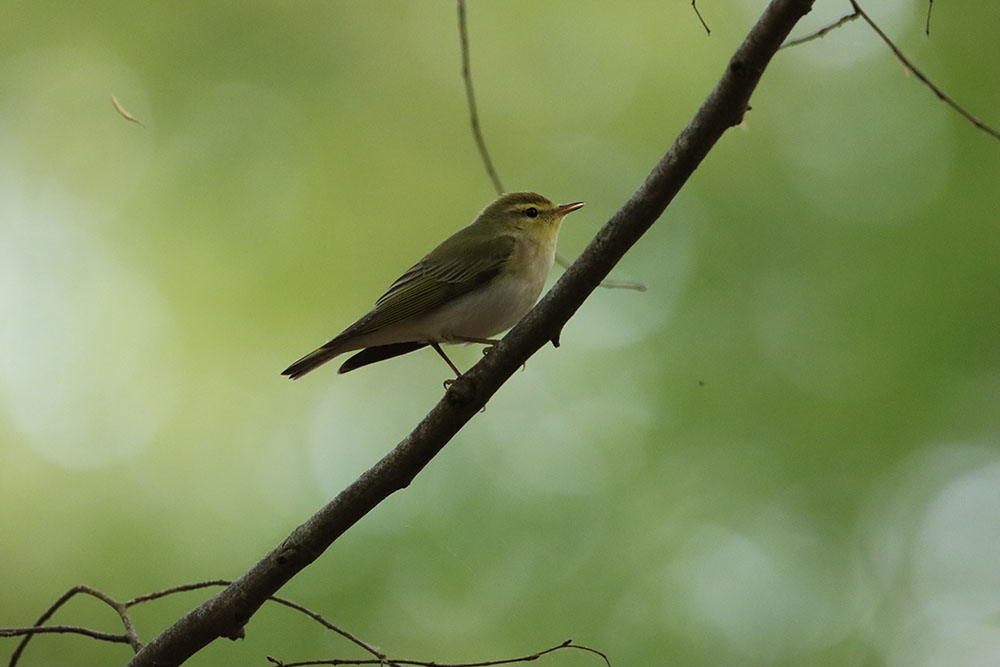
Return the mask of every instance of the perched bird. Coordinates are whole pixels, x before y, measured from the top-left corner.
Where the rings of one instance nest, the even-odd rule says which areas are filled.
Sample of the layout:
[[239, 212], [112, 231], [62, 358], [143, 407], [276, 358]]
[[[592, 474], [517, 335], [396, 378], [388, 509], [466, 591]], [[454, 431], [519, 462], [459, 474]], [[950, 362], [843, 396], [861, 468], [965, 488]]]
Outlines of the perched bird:
[[295, 380], [344, 352], [360, 350], [340, 367], [339, 374], [430, 345], [448, 364], [457, 377], [462, 374], [441, 349], [440, 343], [498, 343], [493, 337], [515, 325], [531, 308], [539, 296], [554, 260], [559, 227], [564, 216], [584, 206], [583, 201], [558, 206], [535, 192], [506, 193], [487, 206], [471, 224], [452, 235], [399, 277], [377, 301], [373, 309], [324, 345], [290, 365], [281, 373]]

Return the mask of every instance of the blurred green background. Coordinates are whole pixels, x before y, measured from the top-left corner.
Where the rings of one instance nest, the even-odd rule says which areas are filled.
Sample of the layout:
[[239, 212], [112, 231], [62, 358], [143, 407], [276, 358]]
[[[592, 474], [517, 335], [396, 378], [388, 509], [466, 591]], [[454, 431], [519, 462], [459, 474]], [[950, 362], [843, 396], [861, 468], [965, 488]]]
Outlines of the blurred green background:
[[[598, 290], [566, 328], [560, 349], [541, 349], [412, 485], [380, 506], [281, 592], [397, 656], [453, 662], [512, 657], [572, 639], [605, 651], [616, 665], [979, 665], [1000, 663], [1000, 145], [936, 100], [858, 20], [817, 42], [779, 53], [754, 97], [746, 126], [729, 131], [660, 221], [619, 266], [614, 277], [645, 281], [649, 292]], [[197, 579], [234, 578], [402, 438], [441, 396], [445, 366], [426, 350], [340, 377], [332, 366], [291, 384], [278, 371], [361, 315], [399, 273], [494, 198], [467, 123], [454, 1], [60, 3], [5, 2], [0, 49], [0, 626], [27, 625], [68, 587], [85, 582], [121, 599]], [[562, 228], [560, 251], [574, 257], [639, 183], [708, 93], [765, 2], [698, 4], [713, 33], [707, 38], [687, 2], [586, 3], [470, 1], [473, 67], [484, 131], [505, 186], [588, 205]], [[874, 17], [939, 85], [994, 127], [1000, 125], [1000, 5], [990, 0], [935, 5], [931, 37], [923, 35], [924, 3], [869, 2]], [[360, 655], [354, 648], [288, 609], [264, 607], [240, 642], [217, 641], [188, 664], [222, 666]], [[36, 639], [22, 665], [102, 665], [126, 662], [128, 650], [69, 635]], [[192, 592], [135, 609], [146, 641], [205, 596]], [[119, 631], [112, 611], [79, 599], [54, 620]], [[796, 32], [802, 35], [850, 11], [847, 2], [821, 2]], [[598, 665], [596, 656], [556, 653], [545, 665]], [[112, 94], [146, 126], [128, 123], [111, 108]], [[452, 359], [468, 368], [481, 353], [459, 347]]]

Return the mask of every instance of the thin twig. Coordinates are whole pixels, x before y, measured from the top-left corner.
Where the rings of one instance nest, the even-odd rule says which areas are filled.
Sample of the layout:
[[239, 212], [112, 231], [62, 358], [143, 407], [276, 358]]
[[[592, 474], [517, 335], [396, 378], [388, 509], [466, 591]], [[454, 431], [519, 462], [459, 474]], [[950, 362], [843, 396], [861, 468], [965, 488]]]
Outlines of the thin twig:
[[0, 628], [0, 637], [24, 636], [29, 637], [40, 634], [78, 634], [99, 640], [117, 643], [129, 643], [129, 637], [124, 634], [113, 634], [78, 626], [60, 626], [53, 626], [8, 627]]
[[[627, 289], [641, 292], [645, 292], [647, 289], [646, 283], [635, 281], [629, 281], [614, 279], [605, 279], [599, 285], [599, 287], [610, 289]], [[555, 256], [555, 263], [564, 269], [569, 267], [573, 262], [560, 253], [557, 252]]]
[[928, 8], [926, 18], [925, 32], [926, 36], [930, 36], [931, 15], [933, 4], [933, 0], [928, 0]]
[[599, 284], [599, 287], [606, 289], [620, 289], [644, 292], [648, 289], [646, 284], [641, 282], [616, 279], [606, 279]]
[[377, 658], [380, 663], [392, 665], [396, 662], [389, 660], [387, 656], [376, 648], [349, 632], [331, 623], [319, 614], [299, 604], [284, 598], [272, 596], [270, 600], [298, 611], [308, 616], [325, 627], [333, 631], [354, 643]]
[[[558, 645], [521, 657], [466, 663], [445, 663], [434, 661], [426, 661], [403, 659], [393, 660], [392, 662], [401, 665], [408, 665], [416, 667], [490, 667], [525, 662], [531, 662], [537, 660], [545, 655], [564, 649], [571, 648], [592, 653], [601, 657], [607, 666], [611, 667], [611, 663], [605, 654], [597, 649], [573, 643], [573, 639], [568, 639]], [[292, 662], [284, 662], [267, 655], [267, 659], [278, 667], [302, 667], [318, 665], [358, 665], [381, 664], [379, 660], [369, 659], [326, 659]]]
[[125, 603], [128, 607], [177, 593], [200, 589], [210, 587], [228, 586], [231, 582], [227, 580], [209, 580], [200, 582], [179, 585], [158, 591], [138, 596], [129, 600]]
[[483, 137], [480, 126], [471, 73], [469, 44], [465, 4], [465, 0], [458, 0], [458, 17], [462, 59], [462, 76], [464, 80], [472, 130], [475, 140], [489, 177], [498, 196], [505, 192], [499, 177], [494, 167]]
[[691, 5], [697, 17], [706, 31], [706, 32], [709, 37], [711, 33], [707, 24], [700, 13], [696, 5], [696, 0], [692, 0]]
[[951, 107], [976, 127], [997, 139], [1000, 140], [1000, 132], [987, 125], [956, 102], [933, 83], [927, 76], [908, 60], [900, 50], [892, 41], [861, 8], [855, 0], [850, 0], [851, 4], [855, 10], [890, 48], [896, 56], [898, 60], [922, 82], [935, 93], [937, 97]]
[[806, 36], [785, 42], [781, 47], [782, 49], [795, 46], [817, 39], [821, 38], [833, 30], [838, 28], [859, 17], [860, 15], [856, 10], [854, 13], [844, 16], [835, 22], [824, 27]]

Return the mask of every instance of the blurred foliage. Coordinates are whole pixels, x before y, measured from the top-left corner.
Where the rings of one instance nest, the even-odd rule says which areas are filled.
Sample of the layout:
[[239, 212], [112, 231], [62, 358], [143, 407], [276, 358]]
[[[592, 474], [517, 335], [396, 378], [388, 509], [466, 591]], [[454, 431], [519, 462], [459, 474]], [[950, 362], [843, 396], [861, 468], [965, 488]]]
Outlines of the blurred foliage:
[[[1000, 662], [999, 379], [1000, 362], [1000, 152], [996, 143], [936, 100], [857, 20], [821, 40], [779, 54], [761, 82], [745, 127], [726, 135], [661, 220], [617, 269], [616, 277], [646, 281], [649, 292], [598, 291], [569, 324], [559, 349], [543, 348], [408, 489], [385, 502], [282, 591], [394, 655], [452, 661], [516, 656], [571, 638], [607, 652], [615, 664], [975, 665]], [[454, 2], [6, 2], [0, 43], [0, 626], [25, 625], [74, 583], [86, 583], [123, 598], [189, 581], [235, 577], [398, 441], [440, 397], [446, 370], [432, 352], [421, 352], [340, 377], [330, 368], [291, 384], [278, 371], [363, 313], [398, 273], [493, 199], [467, 125]], [[485, 135], [506, 186], [589, 204], [564, 226], [560, 249], [572, 257], [634, 189], [700, 103], [765, 2], [698, 4], [713, 33], [707, 37], [687, 3], [479, 2], [468, 4], [473, 66]], [[924, 5], [896, 0], [867, 7], [910, 56], [955, 99], [997, 127], [1000, 4], [986, 0], [935, 6], [930, 39], [923, 34]], [[355, 650], [288, 609], [266, 607], [249, 625], [243, 643], [216, 642], [190, 663], [213, 666], [353, 655]], [[52, 635], [35, 640], [25, 665], [112, 664], [127, 660], [126, 648]], [[146, 640], [205, 596], [192, 592], [137, 608], [138, 627]], [[81, 600], [55, 618], [117, 632], [113, 613]], [[804, 34], [850, 11], [847, 3], [821, 2], [796, 33]], [[556, 654], [545, 665], [600, 664], [593, 656]], [[111, 95], [146, 126], [129, 123], [112, 109]], [[465, 368], [481, 353], [470, 347], [452, 355]]]

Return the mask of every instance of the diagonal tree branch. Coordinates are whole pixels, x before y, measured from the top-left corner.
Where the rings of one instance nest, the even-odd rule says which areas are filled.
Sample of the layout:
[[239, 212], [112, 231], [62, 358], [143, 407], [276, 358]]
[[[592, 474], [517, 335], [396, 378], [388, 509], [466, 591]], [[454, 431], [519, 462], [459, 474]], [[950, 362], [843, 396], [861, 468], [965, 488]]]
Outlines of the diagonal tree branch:
[[143, 648], [129, 664], [133, 667], [178, 666], [205, 646], [220, 637], [237, 638], [243, 636], [243, 627], [265, 601], [301, 570], [319, 557], [337, 538], [393, 492], [403, 489], [474, 415], [526, 359], [549, 341], [557, 343], [562, 327], [632, 245], [654, 223], [726, 129], [740, 122], [749, 100], [765, 68], [794, 25], [811, 8], [814, 0], [772, 0], [731, 60], [716, 87], [658, 164], [535, 308], [489, 354], [451, 385], [443, 398], [404, 440], [226, 589], [188, 613]]

